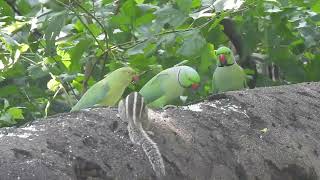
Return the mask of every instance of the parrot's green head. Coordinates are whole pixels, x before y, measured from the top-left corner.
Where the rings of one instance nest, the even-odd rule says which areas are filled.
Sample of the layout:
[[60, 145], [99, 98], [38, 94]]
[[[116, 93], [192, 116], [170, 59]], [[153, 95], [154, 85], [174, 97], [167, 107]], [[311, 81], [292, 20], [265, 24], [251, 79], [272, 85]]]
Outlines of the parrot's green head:
[[192, 68], [188, 66], [179, 66], [178, 69], [179, 67], [178, 77], [178, 81], [181, 86], [185, 88], [189, 88], [191, 87], [193, 89], [197, 89], [199, 86], [200, 81], [200, 77], [198, 73]]
[[117, 79], [117, 81], [122, 83], [127, 84], [131, 83], [132, 81], [136, 81], [135, 82], [139, 80], [139, 76], [138, 76], [137, 72], [130, 67], [123, 67], [121, 68], [120, 68], [111, 73], [110, 76], [112, 75], [113, 76]]
[[219, 59], [218, 64], [219, 67], [230, 66], [234, 64], [235, 62], [232, 50], [230, 48], [223, 46], [221, 47], [216, 50], [215, 51], [216, 55], [218, 58]]

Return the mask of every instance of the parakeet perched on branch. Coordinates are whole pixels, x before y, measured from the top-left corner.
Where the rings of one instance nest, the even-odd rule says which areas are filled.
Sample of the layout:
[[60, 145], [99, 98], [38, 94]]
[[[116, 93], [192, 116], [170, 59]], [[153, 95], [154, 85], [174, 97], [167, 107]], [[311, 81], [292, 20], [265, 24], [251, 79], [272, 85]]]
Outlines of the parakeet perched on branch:
[[149, 107], [160, 108], [171, 103], [175, 100], [179, 99], [183, 95], [184, 89], [192, 87], [190, 88], [196, 89], [199, 85], [200, 81], [200, 77], [198, 73], [192, 68], [187, 66], [175, 66], [177, 67], [172, 67], [162, 71], [146, 83], [142, 88], [139, 93], [143, 96]]
[[236, 62], [234, 58], [234, 56], [230, 48], [224, 47], [219, 47], [215, 52], [218, 58], [217, 68], [215, 70], [213, 75], [212, 84], [213, 93], [219, 93], [229, 91], [242, 89], [247, 87], [246, 79], [246, 75], [244, 71]]
[[85, 93], [78, 102], [71, 110], [71, 112], [86, 108], [91, 107], [95, 105], [99, 105], [114, 106], [118, 102], [127, 86], [134, 80], [134, 81], [138, 80], [138, 78], [137, 74], [132, 68], [128, 67], [123, 67], [114, 71], [107, 75], [106, 76], [106, 77], [95, 84], [90, 88]]

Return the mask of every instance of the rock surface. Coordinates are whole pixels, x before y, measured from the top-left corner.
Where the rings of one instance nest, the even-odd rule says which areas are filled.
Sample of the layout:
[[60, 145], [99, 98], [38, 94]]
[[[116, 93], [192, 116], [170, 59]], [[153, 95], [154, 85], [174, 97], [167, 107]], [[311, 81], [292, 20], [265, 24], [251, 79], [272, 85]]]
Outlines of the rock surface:
[[[163, 157], [166, 168], [167, 176], [161, 179], [221, 180], [320, 180], [320, 83], [303, 83], [298, 85], [283, 86], [231, 92], [212, 96], [202, 102], [185, 107], [151, 112], [150, 116], [154, 121], [151, 129], [155, 134], [151, 137], [158, 145]], [[113, 108], [95, 108], [78, 112], [60, 114], [44, 119], [38, 120], [23, 128], [11, 129], [2, 129], [0, 136], [0, 180], [18, 179], [25, 180], [59, 180], [69, 179], [90, 180], [115, 179], [119, 180], [144, 179], [157, 179], [141, 147], [130, 142], [126, 128], [127, 124], [117, 117], [117, 110]]]

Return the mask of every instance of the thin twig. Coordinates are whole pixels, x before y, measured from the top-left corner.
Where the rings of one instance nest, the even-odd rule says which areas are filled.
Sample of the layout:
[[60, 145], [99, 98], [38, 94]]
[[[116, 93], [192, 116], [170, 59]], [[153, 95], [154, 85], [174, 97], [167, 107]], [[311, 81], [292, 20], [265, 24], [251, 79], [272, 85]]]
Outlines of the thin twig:
[[[155, 38], [164, 35], [172, 33], [179, 33], [186, 32], [190, 31], [204, 28], [206, 26], [217, 18], [216, 16], [215, 18], [211, 18], [210, 20], [203, 24], [197, 27], [189, 27], [185, 29], [178, 29], [162, 32], [154, 35], [152, 38]], [[130, 41], [126, 42], [111, 46], [110, 48], [111, 50], [119, 48], [119, 47], [123, 49], [123, 48], [128, 49], [134, 47], [139, 44], [143, 43], [150, 39], [145, 39], [141, 40], [135, 41]], [[235, 14], [249, 9], [249, 7], [245, 7], [245, 8], [240, 9], [236, 11], [230, 12], [227, 13], [229, 14]], [[129, 45], [132, 44], [134, 45], [128, 47], [124, 47], [122, 46]], [[254, 3], [252, 3], [247, 6], [250, 6]]]
[[7, 0], [4, 1], [12, 8], [14, 12], [18, 14], [20, 17], [22, 15], [20, 11], [15, 7], [15, 5]]
[[55, 11], [51, 10], [46, 12], [42, 14], [40, 14], [40, 15], [36, 17], [38, 19], [49, 14], [54, 12]]
[[[95, 40], [97, 43], [99, 47], [103, 52], [104, 50], [104, 48], [103, 47], [97, 39], [93, 33], [89, 28], [83, 21], [80, 16], [78, 12], [77, 12], [72, 8], [71, 8], [66, 4], [58, 0], [55, 0], [59, 3], [63, 5], [68, 9], [75, 13], [75, 14], [80, 21], [88, 31]], [[89, 74], [85, 77], [83, 84], [86, 84], [88, 81], [90, 77], [92, 72], [93, 72], [94, 66], [96, 66], [98, 59], [93, 65], [92, 69]], [[73, 2], [76, 2], [77, 6], [79, 6], [83, 11], [94, 19], [96, 20], [96, 18], [89, 12], [76, 1]], [[104, 27], [101, 23], [97, 21], [99, 25], [103, 27], [104, 31], [105, 31]], [[72, 88], [70, 89], [74, 92]], [[65, 88], [64, 88], [66, 92], [67, 92]], [[107, 39], [106, 42], [107, 44]], [[105, 38], [107, 38], [106, 36]]]
[[[174, 30], [162, 32], [154, 35], [152, 38], [154, 38], [164, 35], [174, 33], [181, 33], [190, 31], [204, 28], [206, 26], [214, 20], [215, 19], [210, 19], [210, 20], [203, 24], [197, 27], [190, 28], [177, 30]], [[132, 46], [126, 47], [125, 48], [125, 49], [129, 49], [136, 46], [137, 45], [143, 43], [148, 40], [150, 39], [149, 37], [149, 39], [145, 39], [136, 41], [130, 41], [123, 43], [115, 45], [109, 48], [112, 49], [110, 50], [120, 47], [131, 44], [133, 44]]]
[[[68, 89], [70, 89], [75, 98], [78, 99], [78, 97], [74, 91], [72, 87], [68, 82], [66, 82], [62, 83], [61, 83], [63, 87], [65, 90], [67, 89], [64, 84], [64, 83], [68, 86]], [[61, 70], [63, 69], [60, 65], [58, 60], [53, 56], [50, 55], [50, 57], [54, 60], [56, 64], [58, 69]], [[42, 48], [45, 49], [45, 46], [41, 43], [44, 43], [40, 41], [40, 43], [39, 43]], [[66, 94], [69, 96], [70, 96], [68, 92], [66, 90]]]
[[94, 0], [91, 0], [93, 9], [92, 12], [93, 10], [93, 16], [95, 16], [95, 12], [96, 14], [95, 9], [95, 4]]
[[55, 0], [59, 3], [64, 6], [69, 10], [75, 13], [75, 14], [80, 21], [88, 31], [97, 43], [99, 47], [103, 52], [104, 50], [104, 48], [103, 47], [93, 33], [90, 29], [82, 19], [79, 14], [79, 13], [74, 10], [73, 8], [69, 7], [70, 6], [58, 0]]
[[34, 65], [37, 65], [37, 63], [32, 60], [31, 59], [21, 55], [20, 57], [24, 59], [26, 61]]
[[[86, 9], [76, 0], [75, 1], [75, 2], [80, 9], [81, 9], [88, 15], [97, 22], [102, 29], [105, 36], [105, 43], [107, 50], [102, 49], [102, 51], [105, 51], [103, 59], [101, 65], [102, 65], [102, 69], [100, 75], [100, 79], [102, 79], [105, 73], [105, 68], [106, 60], [108, 59], [108, 55], [110, 50], [109, 45], [108, 34], [104, 25], [92, 14]], [[96, 65], [96, 64], [97, 63], [93, 64]], [[89, 76], [88, 79], [90, 76], [89, 74]]]
[[56, 91], [51, 99], [51, 100], [48, 101], [46, 106], [45, 109], [45, 116], [43, 117], [47, 117], [49, 108], [50, 108], [51, 103], [56, 97], [60, 91], [60, 90], [64, 88], [61, 86], [60, 86], [57, 91]]

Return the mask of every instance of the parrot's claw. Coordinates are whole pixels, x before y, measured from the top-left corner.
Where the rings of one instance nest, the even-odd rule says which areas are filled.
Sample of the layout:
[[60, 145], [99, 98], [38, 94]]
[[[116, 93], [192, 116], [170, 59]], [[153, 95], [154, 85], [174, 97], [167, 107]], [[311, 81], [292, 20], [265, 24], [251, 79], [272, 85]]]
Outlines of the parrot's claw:
[[161, 109], [166, 110], [172, 108], [172, 109], [176, 109], [178, 107], [174, 105], [167, 105], [165, 106]]

